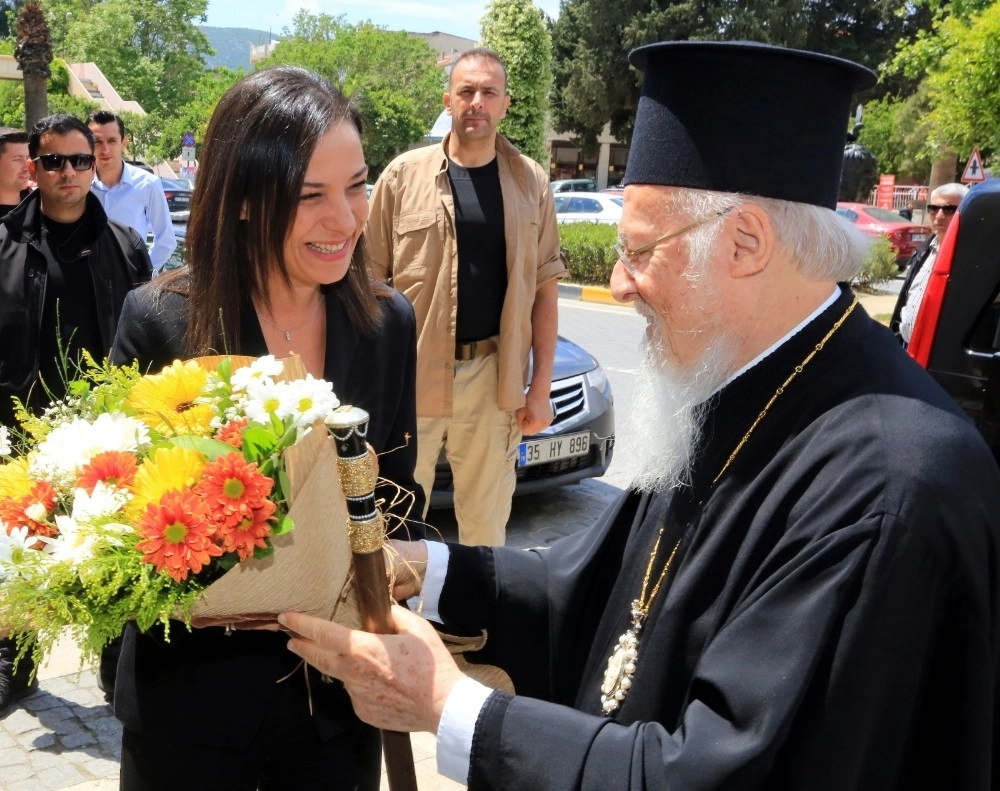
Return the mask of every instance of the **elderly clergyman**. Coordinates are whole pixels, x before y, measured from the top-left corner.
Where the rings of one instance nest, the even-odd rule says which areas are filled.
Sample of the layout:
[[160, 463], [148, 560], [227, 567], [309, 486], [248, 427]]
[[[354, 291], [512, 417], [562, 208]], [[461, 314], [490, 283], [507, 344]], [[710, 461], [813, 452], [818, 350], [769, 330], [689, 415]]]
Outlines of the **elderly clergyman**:
[[292, 651], [344, 682], [362, 719], [387, 729], [436, 731], [439, 770], [473, 789], [766, 789], [770, 791], [890, 791], [925, 787], [984, 791], [994, 787], [1000, 628], [1000, 474], [985, 444], [944, 393], [903, 353], [888, 330], [868, 318], [846, 284], [862, 265], [866, 247], [834, 211], [851, 96], [875, 82], [870, 71], [838, 58], [750, 43], [674, 42], [641, 47], [629, 59], [645, 74], [629, 159], [613, 292], [647, 317], [646, 359], [627, 447], [635, 484], [596, 522], [544, 550], [522, 551], [424, 543], [396, 545], [420, 573], [397, 581], [397, 596], [420, 592], [420, 612], [454, 632], [488, 634], [478, 658], [508, 672], [517, 694], [490, 690], [460, 673], [426, 619], [397, 607], [398, 636], [373, 636], [296, 614], [284, 614]]

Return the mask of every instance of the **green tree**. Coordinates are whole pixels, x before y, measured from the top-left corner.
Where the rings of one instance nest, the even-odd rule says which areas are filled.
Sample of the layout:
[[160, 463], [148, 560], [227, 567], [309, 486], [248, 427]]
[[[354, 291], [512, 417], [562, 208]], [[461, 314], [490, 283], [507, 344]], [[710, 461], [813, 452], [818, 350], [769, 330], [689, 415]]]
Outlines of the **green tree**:
[[191, 97], [192, 86], [204, 69], [204, 57], [212, 51], [198, 24], [206, 20], [207, 0], [54, 0], [52, 12], [54, 26], [63, 31], [56, 42], [57, 52], [71, 62], [95, 62], [123, 99], [136, 100], [147, 112], [166, 113], [184, 105]]
[[594, 141], [606, 122], [610, 122], [612, 134], [624, 141], [630, 140], [639, 89], [639, 76], [628, 66], [627, 53], [634, 47], [662, 40], [750, 40], [815, 50], [855, 60], [874, 69], [887, 59], [898, 41], [911, 40], [930, 25], [931, 12], [925, 3], [906, 0], [842, 0], [826, 4], [811, 0], [570, 0], [563, 0], [558, 20], [553, 25], [554, 74], [553, 107], [554, 127], [559, 131], [575, 133], [582, 141]]
[[425, 136], [440, 110], [444, 79], [443, 70], [436, 65], [436, 55], [427, 43], [404, 32], [390, 31], [367, 22], [350, 25], [343, 18], [300, 11], [294, 19], [292, 28], [270, 57], [258, 64], [258, 68], [284, 64], [301, 66], [315, 71], [355, 99], [364, 118], [365, 126], [363, 142], [368, 163], [376, 173], [399, 153]]
[[242, 70], [235, 71], [224, 67], [218, 67], [201, 74], [193, 86], [191, 98], [185, 105], [166, 116], [150, 115], [137, 126], [133, 139], [133, 150], [152, 163], [177, 157], [181, 152], [183, 134], [191, 131], [198, 142], [203, 141], [210, 118], [219, 99], [243, 74]]
[[10, 36], [15, 28], [17, 14], [23, 4], [23, 0], [0, 0], [0, 39], [4, 39]]
[[508, 89], [511, 101], [506, 117], [500, 124], [499, 131], [524, 153], [539, 162], [548, 163], [547, 143], [549, 94], [552, 86], [552, 47], [549, 33], [541, 13], [530, 0], [491, 0], [481, 23], [481, 40], [483, 45], [497, 52], [505, 64], [508, 75]]
[[932, 108], [930, 116], [934, 142], [948, 145], [954, 150], [968, 155], [976, 145], [984, 151], [1000, 151], [1000, 61], [1000, 0], [965, 19], [953, 16], [943, 21], [938, 30], [943, 50], [940, 60], [928, 73], [927, 86]]

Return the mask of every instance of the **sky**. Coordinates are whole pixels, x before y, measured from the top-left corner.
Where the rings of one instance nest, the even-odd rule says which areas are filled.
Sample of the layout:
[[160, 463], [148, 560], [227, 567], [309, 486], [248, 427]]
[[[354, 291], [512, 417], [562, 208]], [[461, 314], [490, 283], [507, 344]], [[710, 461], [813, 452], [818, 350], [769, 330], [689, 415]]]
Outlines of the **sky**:
[[[413, 32], [429, 32], [438, 31], [475, 40], [479, 39], [479, 23], [485, 11], [487, 0], [209, 0], [206, 25], [217, 27], [239, 27], [280, 32], [285, 27], [290, 27], [295, 13], [301, 8], [313, 13], [324, 13], [333, 16], [345, 16], [348, 22], [355, 23], [367, 20], [392, 30], [405, 30]], [[559, 0], [535, 0], [535, 5], [552, 18], [558, 17]]]

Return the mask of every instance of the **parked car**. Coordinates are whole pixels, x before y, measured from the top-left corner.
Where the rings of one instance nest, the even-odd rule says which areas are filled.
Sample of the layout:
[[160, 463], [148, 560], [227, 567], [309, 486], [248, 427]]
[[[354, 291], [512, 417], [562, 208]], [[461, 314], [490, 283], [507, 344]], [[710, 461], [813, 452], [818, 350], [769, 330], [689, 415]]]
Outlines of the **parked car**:
[[170, 211], [172, 212], [190, 209], [191, 197], [193, 189], [186, 180], [172, 179], [161, 177], [161, 181]]
[[[553, 423], [537, 435], [523, 438], [518, 450], [515, 496], [575, 483], [587, 478], [603, 476], [611, 462], [615, 439], [613, 400], [610, 384], [597, 360], [580, 346], [560, 336], [557, 341], [550, 396], [555, 410]], [[447, 461], [442, 454], [437, 465], [434, 488], [430, 498], [431, 507], [451, 507], [453, 499], [452, 477]]]
[[[188, 209], [183, 211], [171, 212], [171, 219], [177, 245], [170, 256], [161, 267], [158, 272], [162, 273], [182, 267], [185, 262], [185, 252], [186, 230], [189, 213]], [[147, 248], [151, 250], [153, 243], [153, 237], [150, 233], [147, 237]]]
[[904, 269], [907, 261], [919, 246], [930, 237], [932, 231], [930, 227], [917, 224], [892, 211], [860, 203], [838, 202], [836, 212], [856, 225], [862, 231], [873, 236], [886, 236], [895, 252], [898, 266], [900, 270]]
[[990, 179], [973, 188], [961, 202], [957, 214], [942, 241], [940, 250], [933, 265], [933, 274], [925, 290], [907, 351], [918, 363], [922, 365], [968, 415], [983, 435], [996, 459], [1000, 459], [1000, 297], [1000, 179]]
[[575, 222], [586, 221], [617, 224], [621, 217], [623, 202], [623, 197], [599, 193], [580, 193], [570, 192], [554, 195], [557, 222]]
[[550, 185], [551, 190], [554, 194], [564, 192], [597, 192], [597, 183], [592, 179], [564, 179], [552, 181]]

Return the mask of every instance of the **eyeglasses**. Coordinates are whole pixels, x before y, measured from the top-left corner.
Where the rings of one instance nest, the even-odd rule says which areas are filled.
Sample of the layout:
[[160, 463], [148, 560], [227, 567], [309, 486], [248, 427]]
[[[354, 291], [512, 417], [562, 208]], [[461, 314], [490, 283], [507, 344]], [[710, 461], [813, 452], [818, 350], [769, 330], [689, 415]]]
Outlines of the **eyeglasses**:
[[620, 238], [613, 246], [615, 254], [632, 276], [636, 275], [639, 265], [633, 258], [653, 249], [660, 244], [683, 234], [706, 223], [728, 214], [734, 207], [730, 207], [714, 213], [710, 216], [698, 220], [638, 248], [629, 250]]
[[926, 208], [928, 213], [942, 212], [947, 215], [954, 215], [959, 207], [955, 205], [942, 205], [928, 204]]
[[47, 154], [33, 158], [33, 161], [39, 162], [45, 171], [54, 172], [62, 171], [67, 160], [74, 170], [81, 172], [89, 170], [95, 165], [96, 157], [92, 154], [73, 154], [69, 155], [55, 154]]

